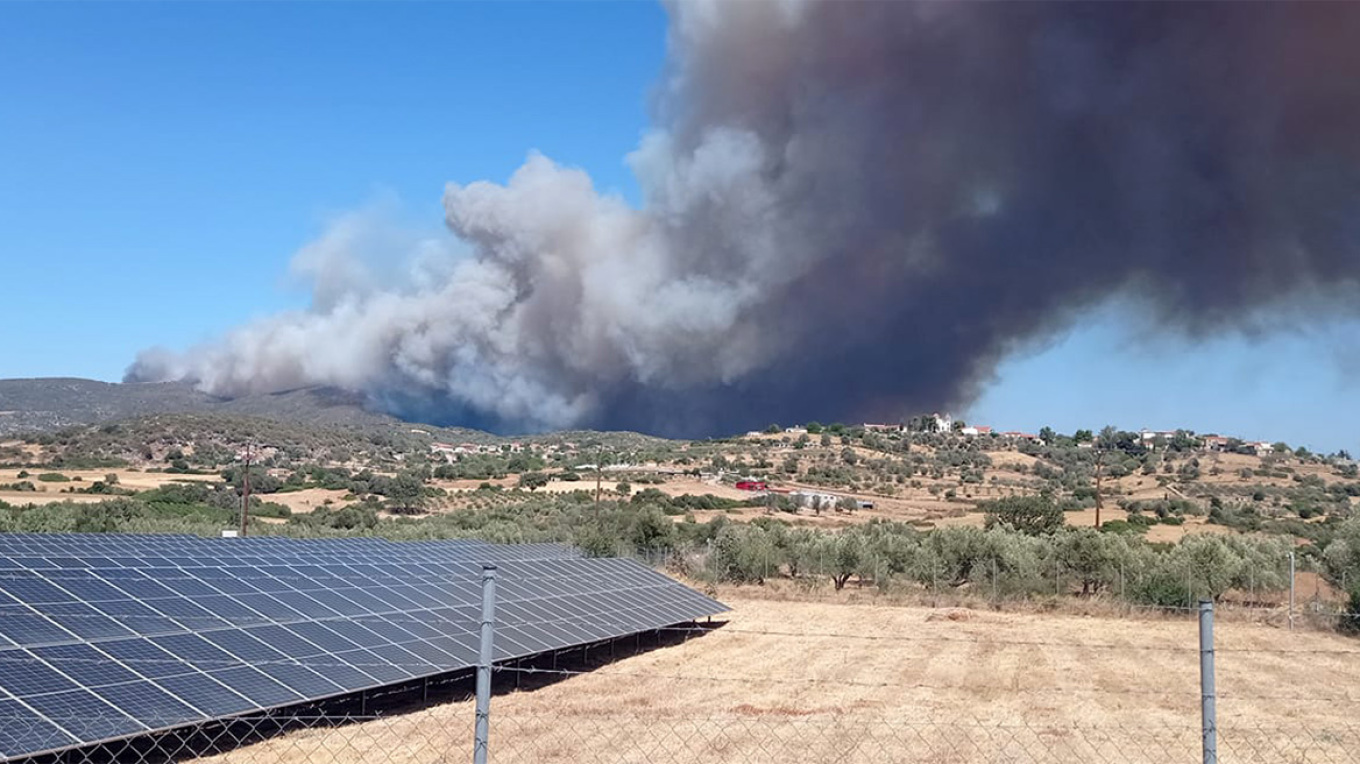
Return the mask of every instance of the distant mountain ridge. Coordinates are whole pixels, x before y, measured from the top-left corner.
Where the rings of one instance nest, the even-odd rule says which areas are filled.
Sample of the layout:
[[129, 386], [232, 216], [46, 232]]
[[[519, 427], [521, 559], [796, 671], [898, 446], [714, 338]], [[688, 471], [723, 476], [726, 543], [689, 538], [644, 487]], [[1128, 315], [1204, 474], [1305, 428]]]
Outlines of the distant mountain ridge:
[[319, 425], [401, 425], [400, 419], [368, 410], [363, 395], [332, 388], [317, 387], [230, 399], [208, 395], [186, 382], [147, 383], [111, 383], [79, 378], [0, 379], [0, 437], [25, 432], [54, 430], [73, 425], [91, 424], [156, 414], [177, 413], [224, 413]]

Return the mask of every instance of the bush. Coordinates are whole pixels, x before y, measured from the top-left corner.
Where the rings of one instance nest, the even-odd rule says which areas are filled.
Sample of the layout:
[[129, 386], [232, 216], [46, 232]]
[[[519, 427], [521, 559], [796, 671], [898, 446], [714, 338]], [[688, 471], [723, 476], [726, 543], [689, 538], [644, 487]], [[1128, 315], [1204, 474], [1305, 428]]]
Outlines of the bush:
[[1111, 520], [1103, 523], [1100, 529], [1102, 533], [1123, 534], [1141, 534], [1146, 533], [1148, 527], [1147, 523], [1132, 523], [1125, 520]]
[[1360, 586], [1353, 586], [1350, 591], [1345, 611], [1339, 618], [1338, 629], [1344, 633], [1355, 635], [1360, 633]]
[[1187, 582], [1185, 576], [1164, 566], [1159, 566], [1136, 582], [1129, 593], [1132, 599], [1151, 605], [1170, 608], [1190, 606], [1191, 596], [1186, 587]]
[[551, 479], [547, 473], [532, 471], [523, 473], [517, 479], [517, 487], [526, 488], [532, 492], [547, 485]]
[[70, 478], [60, 473], [51, 472], [37, 475], [37, 480], [44, 482], [70, 482]]
[[667, 550], [674, 547], [676, 540], [676, 531], [674, 523], [656, 506], [648, 506], [641, 509], [634, 517], [628, 532], [628, 539], [639, 551], [650, 551]]
[[274, 518], [287, 518], [291, 517], [292, 513], [291, 509], [285, 505], [273, 502], [260, 502], [256, 504], [256, 499], [252, 496], [252, 505], [250, 511], [251, 516], [267, 517]]

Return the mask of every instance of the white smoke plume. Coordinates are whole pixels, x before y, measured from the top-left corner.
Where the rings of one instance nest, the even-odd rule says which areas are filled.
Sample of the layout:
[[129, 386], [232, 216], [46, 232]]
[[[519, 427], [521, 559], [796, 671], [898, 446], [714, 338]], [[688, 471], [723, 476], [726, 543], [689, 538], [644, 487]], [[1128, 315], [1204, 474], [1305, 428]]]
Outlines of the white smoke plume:
[[[654, 130], [629, 158], [645, 195], [640, 210], [596, 191], [586, 174], [533, 153], [507, 184], [449, 185], [444, 196], [448, 240], [394, 235], [361, 216], [346, 219], [296, 256], [293, 270], [314, 282], [313, 306], [251, 324], [188, 352], [147, 351], [128, 370], [129, 382], [191, 377], [208, 392], [229, 396], [325, 384], [368, 393], [377, 406], [429, 419], [514, 430], [590, 425], [693, 435], [779, 421], [891, 416], [966, 400], [999, 359], [1019, 345], [1067, 326], [1078, 312], [1114, 295], [1139, 294], [1159, 322], [1193, 334], [1241, 325], [1271, 306], [1326, 296], [1329, 310], [1352, 311], [1360, 280], [1360, 56], [1360, 4], [1026, 4], [715, 0], [671, 3], [670, 60]], [[354, 253], [377, 247], [411, 264], [398, 276], [373, 274]]]

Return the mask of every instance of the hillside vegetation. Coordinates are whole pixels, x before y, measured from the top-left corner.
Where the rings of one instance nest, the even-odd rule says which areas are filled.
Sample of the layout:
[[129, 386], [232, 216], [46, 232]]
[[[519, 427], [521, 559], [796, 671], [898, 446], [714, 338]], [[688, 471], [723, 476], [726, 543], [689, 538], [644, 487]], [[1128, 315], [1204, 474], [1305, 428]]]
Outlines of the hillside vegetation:
[[[1261, 604], [1277, 601], [1286, 584], [1291, 550], [1300, 569], [1317, 575], [1316, 594], [1341, 610], [1347, 588], [1360, 581], [1360, 519], [1352, 519], [1360, 491], [1355, 462], [1345, 454], [1317, 455], [1281, 444], [1259, 457], [1236, 442], [1214, 451], [1190, 432], [1153, 440], [1115, 431], [1027, 438], [922, 432], [877, 432], [834, 424], [703, 441], [671, 441], [627, 433], [560, 433], [511, 441], [476, 432], [414, 427], [408, 424], [354, 425], [302, 424], [222, 414], [172, 414], [36, 433], [0, 445], [0, 529], [38, 531], [172, 531], [212, 535], [238, 524], [249, 452], [250, 532], [297, 535], [378, 534], [393, 538], [480, 537], [498, 541], [557, 541], [576, 544], [591, 554], [636, 554], [699, 580], [754, 583], [783, 579], [805, 588], [871, 587], [881, 591], [964, 594], [989, 599], [1104, 595], [1156, 606], [1184, 607], [1203, 596]], [[738, 490], [745, 481], [764, 481], [769, 491]]]

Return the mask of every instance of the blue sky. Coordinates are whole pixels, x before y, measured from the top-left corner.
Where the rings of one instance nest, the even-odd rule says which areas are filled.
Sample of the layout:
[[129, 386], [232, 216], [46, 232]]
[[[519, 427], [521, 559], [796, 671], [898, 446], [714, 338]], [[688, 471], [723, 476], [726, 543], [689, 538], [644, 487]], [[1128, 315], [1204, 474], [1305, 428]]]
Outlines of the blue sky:
[[[599, 187], [637, 200], [637, 189], [623, 161], [648, 125], [648, 101], [665, 55], [665, 13], [652, 3], [10, 3], [0, 3], [0, 248], [7, 325], [0, 377], [68, 375], [116, 380], [139, 349], [158, 344], [180, 349], [256, 317], [306, 304], [307, 294], [287, 279], [287, 260], [334, 216], [381, 199], [398, 199], [405, 215], [437, 229], [444, 183], [505, 179], [532, 149], [589, 171]], [[1070, 334], [1047, 340], [1005, 362], [979, 401], [962, 412], [968, 419], [1007, 428], [1181, 427], [1360, 451], [1358, 324], [1336, 322], [1249, 339], [1233, 336], [1198, 344], [1153, 336], [1123, 307], [1096, 312]]]

